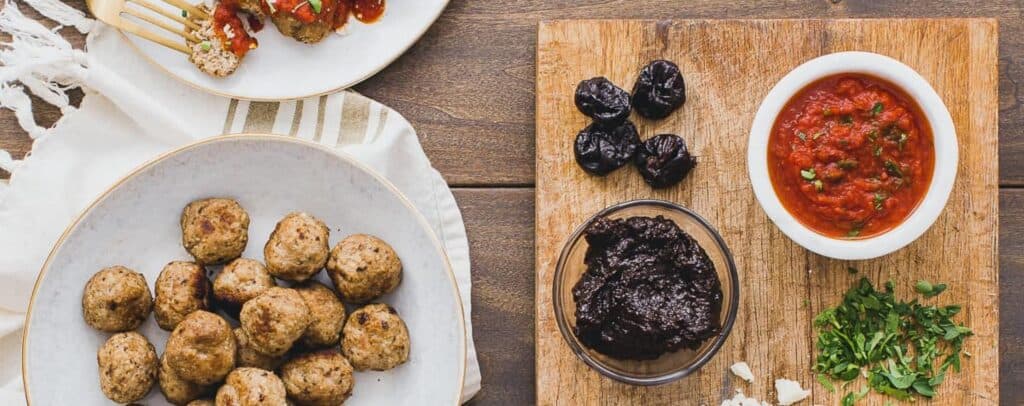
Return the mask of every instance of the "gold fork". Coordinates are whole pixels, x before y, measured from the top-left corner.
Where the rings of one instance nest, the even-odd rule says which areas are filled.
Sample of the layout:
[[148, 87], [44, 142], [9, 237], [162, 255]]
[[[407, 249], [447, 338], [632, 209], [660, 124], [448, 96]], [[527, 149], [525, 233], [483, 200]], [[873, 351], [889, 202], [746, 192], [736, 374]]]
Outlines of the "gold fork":
[[[87, 6], [97, 19], [105, 23], [121, 30], [186, 54], [191, 54], [191, 50], [186, 44], [156, 33], [125, 16], [130, 16], [156, 26], [189, 42], [196, 43], [201, 42], [191, 31], [197, 31], [201, 28], [194, 19], [202, 20], [210, 17], [207, 12], [183, 0], [159, 0], [178, 9], [178, 15], [166, 8], [146, 0], [86, 0]], [[158, 14], [166, 19], [161, 19], [152, 13]], [[180, 24], [176, 25], [166, 20]], [[142, 9], [148, 9], [151, 13]]]

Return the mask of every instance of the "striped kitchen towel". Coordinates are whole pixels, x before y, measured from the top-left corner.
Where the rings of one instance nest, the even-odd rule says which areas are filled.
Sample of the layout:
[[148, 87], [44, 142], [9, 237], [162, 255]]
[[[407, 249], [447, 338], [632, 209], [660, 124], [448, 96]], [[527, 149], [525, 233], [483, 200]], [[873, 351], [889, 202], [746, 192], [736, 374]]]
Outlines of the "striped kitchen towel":
[[[0, 149], [0, 167], [12, 173], [10, 183], [0, 183], [0, 404], [23, 404], [20, 380], [20, 336], [24, 313], [38, 272], [51, 247], [72, 219], [106, 188], [134, 168], [160, 154], [202, 138], [228, 133], [273, 133], [310, 140], [346, 152], [383, 175], [399, 188], [431, 223], [449, 254], [465, 310], [468, 349], [463, 401], [470, 399], [480, 388], [480, 374], [471, 332], [470, 267], [468, 244], [460, 211], [445, 181], [430, 164], [411, 125], [398, 112], [351, 91], [281, 102], [251, 102], [210, 95], [170, 78], [135, 53], [120, 33], [92, 21], [56, 0], [24, 0], [63, 25], [89, 32], [86, 50], [73, 49], [61, 36], [19, 13], [17, 3], [7, 2], [0, 12], [0, 30], [11, 35], [11, 42], [0, 44], [0, 106], [14, 111], [21, 125], [35, 141], [29, 158], [17, 161]], [[65, 115], [52, 129], [36, 126], [28, 91], [59, 107]], [[86, 94], [79, 108], [70, 106], [65, 91], [80, 86]]]

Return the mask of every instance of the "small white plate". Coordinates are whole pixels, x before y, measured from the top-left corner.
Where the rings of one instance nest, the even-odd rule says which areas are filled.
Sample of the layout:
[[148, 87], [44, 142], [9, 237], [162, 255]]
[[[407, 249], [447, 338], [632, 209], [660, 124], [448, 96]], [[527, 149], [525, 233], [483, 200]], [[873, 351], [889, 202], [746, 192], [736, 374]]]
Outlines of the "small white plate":
[[[815, 253], [836, 259], [857, 260], [876, 258], [898, 250], [911, 243], [927, 231], [944, 209], [955, 181], [958, 164], [958, 141], [951, 116], [943, 101], [927, 81], [910, 67], [890, 57], [868, 52], [839, 52], [818, 57], [802, 64], [783, 77], [767, 95], [756, 113], [750, 132], [747, 161], [749, 175], [756, 198], [771, 220], [794, 242]], [[841, 73], [862, 73], [881, 78], [897, 85], [919, 104], [932, 130], [935, 153], [935, 163], [931, 184], [919, 206], [898, 226], [877, 236], [863, 239], [840, 239], [824, 236], [804, 226], [783, 207], [769, 178], [767, 161], [769, 136], [779, 113], [788, 101], [807, 85], [821, 78]]]
[[[172, 76], [202, 90], [227, 97], [254, 100], [280, 100], [304, 98], [332, 92], [352, 86], [374, 75], [395, 60], [423, 35], [446, 7], [448, 0], [387, 0], [384, 15], [374, 23], [364, 24], [351, 17], [344, 34], [331, 34], [319, 44], [307, 45], [282, 35], [268, 19], [265, 28], [256, 35], [260, 47], [246, 55], [237, 71], [227, 78], [217, 78], [201, 72], [181, 53], [130, 35], [125, 35], [130, 43], [147, 59]], [[162, 2], [153, 2], [163, 7], [173, 10]]]
[[[378, 301], [393, 305], [407, 324], [411, 338], [410, 361], [386, 372], [356, 372], [354, 394], [345, 404], [414, 404], [451, 405], [459, 403], [465, 370], [465, 326], [456, 284], [443, 247], [425, 220], [404, 196], [384, 179], [345, 155], [310, 143], [286, 137], [245, 135], [211, 138], [162, 156], [136, 170], [103, 194], [68, 228], [45, 262], [31, 299], [24, 336], [22, 362], [26, 396], [33, 405], [109, 404], [99, 387], [96, 351], [110, 335], [88, 327], [82, 318], [81, 293], [88, 278], [102, 267], [121, 264], [144, 274], [151, 287], [163, 266], [169, 261], [191, 259], [181, 245], [180, 215], [184, 205], [196, 199], [215, 196], [236, 198], [250, 214], [249, 242], [243, 256], [263, 260], [262, 248], [277, 221], [290, 211], [303, 210], [320, 218], [331, 228], [331, 246], [349, 234], [366, 233], [378, 236], [393, 245], [404, 265], [403, 279], [397, 290]], [[150, 317], [139, 330], [162, 354], [168, 334]], [[167, 405], [156, 384], [142, 405]], [[331, 286], [323, 271], [318, 278]]]

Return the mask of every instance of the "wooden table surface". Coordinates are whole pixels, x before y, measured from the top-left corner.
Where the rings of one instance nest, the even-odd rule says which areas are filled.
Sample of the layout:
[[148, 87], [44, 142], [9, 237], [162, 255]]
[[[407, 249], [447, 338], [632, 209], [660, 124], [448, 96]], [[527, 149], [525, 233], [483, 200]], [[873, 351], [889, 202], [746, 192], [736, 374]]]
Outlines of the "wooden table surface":
[[[1024, 403], [1024, 318], [1017, 313], [1024, 305], [1024, 254], [1024, 159], [1014, 159], [1024, 155], [1024, 90], [1017, 86], [1024, 78], [1024, 0], [933, 1], [861, 0], [792, 0], [669, 2], [658, 0], [453, 0], [438, 22], [403, 57], [355, 89], [401, 112], [416, 128], [429, 157], [453, 187], [464, 216], [470, 240], [473, 269], [473, 324], [483, 377], [483, 388], [473, 404], [531, 404], [534, 400], [534, 151], [534, 90], [536, 31], [538, 21], [571, 18], [835, 18], [858, 17], [996, 17], [1000, 19], [999, 69], [1000, 167], [1000, 375], [1001, 400], [1005, 404]], [[20, 130], [11, 112], [0, 112], [0, 148], [7, 149], [17, 158], [29, 151], [31, 142]], [[45, 126], [59, 118], [59, 112], [37, 103], [35, 110], [38, 121]], [[64, 29], [66, 36], [80, 46], [81, 37]], [[83, 10], [84, 0], [66, 0]], [[37, 17], [26, 5], [20, 10]]]

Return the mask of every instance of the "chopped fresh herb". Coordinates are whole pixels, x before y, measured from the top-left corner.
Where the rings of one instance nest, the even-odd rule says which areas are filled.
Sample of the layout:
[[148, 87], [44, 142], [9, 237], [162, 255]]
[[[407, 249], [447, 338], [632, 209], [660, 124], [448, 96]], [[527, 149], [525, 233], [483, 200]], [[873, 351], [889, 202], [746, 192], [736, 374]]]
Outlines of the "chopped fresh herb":
[[[917, 395], [930, 398], [936, 396], [936, 389], [945, 379], [947, 370], [959, 371], [963, 341], [972, 334], [970, 329], [953, 321], [953, 317], [960, 312], [960, 306], [925, 306], [914, 300], [908, 302], [896, 299], [893, 282], [887, 282], [883, 291], [877, 291], [867, 278], [863, 278], [846, 293], [841, 303], [835, 307], [826, 309], [815, 317], [818, 354], [814, 369], [827, 379], [851, 381], [863, 374], [867, 378], [868, 386], [876, 392], [901, 400], [912, 400]], [[926, 296], [945, 289], [945, 285], [919, 281], [915, 286], [916, 290]], [[867, 393], [863, 390], [859, 393], [848, 393], [842, 400], [842, 405], [850, 405]]]
[[817, 191], [820, 192], [824, 191], [823, 190], [823, 182], [820, 180], [816, 179], [812, 181], [812, 183]]
[[876, 129], [868, 133], [868, 138], [873, 142], [877, 139], [878, 135], [878, 130]]
[[858, 237], [860, 233], [861, 230], [858, 228], [854, 228], [847, 232], [847, 237]]
[[883, 192], [876, 192], [874, 195], [874, 209], [877, 210], [882, 210], [884, 201], [889, 197]]
[[322, 8], [322, 0], [307, 0], [310, 5], [314, 11], [314, 12], [318, 14], [321, 12]]
[[855, 402], [861, 399], [867, 395], [868, 389], [866, 386], [857, 392], [852, 392], [848, 393], [842, 398], [841, 403], [842, 406], [854, 406]]
[[796, 133], [797, 137], [801, 139], [802, 141], [806, 141], [807, 139], [807, 135], [801, 131], [797, 131]]
[[915, 290], [927, 298], [933, 297], [943, 292], [947, 288], [946, 284], [939, 283], [934, 285], [926, 280], [919, 280], [915, 285]]
[[873, 107], [871, 111], [871, 116], [876, 116], [881, 113], [884, 107], [883, 103], [879, 102], [876, 102]]
[[833, 393], [835, 392], [835, 387], [825, 374], [820, 373], [816, 375], [818, 381], [828, 392]]
[[877, 145], [874, 151], [873, 154], [875, 157], [880, 157], [883, 149], [883, 147], [879, 145], [878, 147]]
[[188, 12], [186, 10], [182, 10], [181, 13], [181, 17], [186, 18], [188, 17]]
[[843, 169], [847, 169], [847, 170], [856, 168], [858, 165], [858, 161], [854, 159], [844, 159], [837, 162], [838, 166]]
[[853, 123], [853, 117], [850, 115], [843, 115], [840, 119], [840, 123], [844, 125], [852, 125]]
[[200, 43], [201, 49], [204, 51], [210, 51], [212, 48], [212, 43], [209, 41], [204, 41]]
[[892, 176], [899, 178], [903, 178], [903, 173], [898, 164], [891, 160], [886, 160], [884, 164], [886, 171]]
[[806, 180], [814, 180], [816, 176], [816, 173], [813, 167], [808, 169], [800, 171], [801, 176]]

